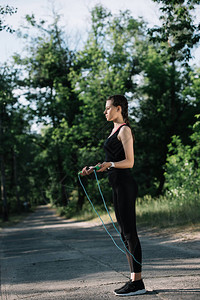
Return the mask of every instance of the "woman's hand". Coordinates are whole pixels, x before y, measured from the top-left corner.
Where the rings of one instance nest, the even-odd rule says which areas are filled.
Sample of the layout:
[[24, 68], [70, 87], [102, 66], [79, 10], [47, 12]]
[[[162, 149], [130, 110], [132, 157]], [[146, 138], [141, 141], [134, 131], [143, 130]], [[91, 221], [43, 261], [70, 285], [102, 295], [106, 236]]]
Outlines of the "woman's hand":
[[103, 172], [107, 170], [111, 165], [111, 163], [109, 162], [104, 162], [98, 166], [100, 166], [100, 169], [96, 171], [99, 172]]
[[93, 166], [88, 166], [90, 167], [86, 166], [82, 169], [81, 174], [82, 176], [91, 175], [89, 174], [93, 173], [94, 169], [93, 171], [94, 167], [102, 165], [99, 163], [97, 165]]
[[93, 171], [94, 166], [89, 166], [91, 167], [86, 166], [82, 169], [81, 173], [81, 177], [82, 176], [90, 175]]

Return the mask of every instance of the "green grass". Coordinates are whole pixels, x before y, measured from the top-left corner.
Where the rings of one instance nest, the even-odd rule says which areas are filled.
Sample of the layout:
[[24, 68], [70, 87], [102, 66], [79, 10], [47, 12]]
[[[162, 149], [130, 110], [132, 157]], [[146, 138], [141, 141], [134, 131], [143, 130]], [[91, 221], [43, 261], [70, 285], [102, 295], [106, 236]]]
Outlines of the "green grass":
[[137, 202], [137, 223], [141, 225], [148, 226], [165, 227], [180, 226], [187, 225], [191, 225], [200, 223], [200, 204], [199, 197], [194, 195], [186, 197], [180, 196], [173, 197], [170, 194], [166, 196], [161, 196], [157, 198], [153, 198], [150, 196], [145, 196], [143, 199], [139, 198]]
[[[57, 212], [60, 216], [63, 216], [68, 219], [73, 219], [79, 221], [87, 221], [95, 219], [97, 216], [89, 202], [87, 200], [84, 204], [82, 210], [77, 210], [77, 205], [75, 200], [71, 200], [68, 205], [67, 207], [58, 207], [56, 208]], [[102, 206], [98, 205], [95, 205], [95, 209], [97, 210], [100, 215], [103, 215], [105, 210]]]
[[[188, 226], [200, 223], [200, 203], [198, 195], [186, 195], [176, 196], [169, 193], [169, 194], [157, 198], [153, 198], [148, 195], [142, 198], [137, 199], [136, 207], [137, 223], [140, 226], [146, 226], [164, 228], [168, 227], [181, 226], [187, 225]], [[64, 208], [62, 207], [58, 208], [57, 210], [60, 215], [70, 219], [82, 221], [95, 220], [96, 222], [97, 215], [96, 215], [88, 201], [86, 201], [81, 211], [77, 211], [76, 207], [76, 203], [75, 199], [70, 201], [68, 206]], [[105, 222], [109, 222], [109, 219], [105, 211], [104, 207], [98, 205], [94, 205], [98, 212], [105, 221]], [[112, 207], [109, 208], [113, 220], [115, 220], [114, 212]]]

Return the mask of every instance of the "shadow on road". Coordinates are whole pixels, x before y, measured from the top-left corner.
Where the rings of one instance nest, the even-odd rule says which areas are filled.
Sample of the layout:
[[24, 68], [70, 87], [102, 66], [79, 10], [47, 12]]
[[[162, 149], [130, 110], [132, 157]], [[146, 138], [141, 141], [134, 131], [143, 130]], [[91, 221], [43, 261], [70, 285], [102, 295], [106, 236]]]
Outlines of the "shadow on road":
[[[73, 222], [64, 220], [54, 215], [54, 211], [44, 207], [40, 207], [36, 212], [32, 214], [23, 222], [14, 227], [5, 229], [1, 232], [2, 240], [1, 242], [2, 246], [1, 254], [2, 283], [4, 287], [4, 293], [6, 293], [6, 286], [11, 293], [19, 295], [30, 295], [32, 289], [37, 293], [42, 293], [52, 291], [57, 294], [62, 291], [72, 293], [76, 291], [77, 297], [79, 289], [87, 287], [88, 291], [93, 287], [98, 290], [100, 286], [107, 289], [114, 284], [120, 284], [126, 281], [129, 276], [128, 264], [125, 255], [118, 250], [101, 226], [96, 226], [90, 227], [89, 223], [83, 222]], [[193, 295], [189, 298], [200, 293], [199, 282], [199, 256], [173, 244], [168, 243], [164, 243], [162, 239], [153, 238], [145, 234], [140, 234], [141, 242], [143, 250], [143, 268], [144, 280], [149, 283], [149, 292], [143, 297], [154, 297], [159, 294], [180, 295], [181, 293]], [[118, 244], [122, 247], [120, 240], [113, 228], [111, 231], [114, 236]], [[188, 290], [184, 282], [192, 282], [193, 277], [193, 283]], [[181, 299], [178, 295], [172, 299]], [[75, 298], [65, 298], [68, 299], [77, 299]]]

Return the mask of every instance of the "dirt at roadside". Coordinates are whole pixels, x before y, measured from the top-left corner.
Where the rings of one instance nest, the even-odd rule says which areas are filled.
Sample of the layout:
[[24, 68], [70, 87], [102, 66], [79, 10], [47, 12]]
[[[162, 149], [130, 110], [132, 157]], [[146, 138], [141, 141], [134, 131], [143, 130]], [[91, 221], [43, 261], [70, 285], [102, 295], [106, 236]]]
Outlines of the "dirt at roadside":
[[178, 246], [188, 249], [192, 251], [196, 251], [200, 254], [200, 224], [196, 224], [198, 225], [187, 226], [183, 226], [161, 229], [163, 228], [153, 228], [147, 229], [143, 228], [138, 231], [142, 233], [142, 235], [147, 235], [153, 239], [155, 238], [161, 240], [163, 244], [168, 244], [170, 243], [171, 245]]

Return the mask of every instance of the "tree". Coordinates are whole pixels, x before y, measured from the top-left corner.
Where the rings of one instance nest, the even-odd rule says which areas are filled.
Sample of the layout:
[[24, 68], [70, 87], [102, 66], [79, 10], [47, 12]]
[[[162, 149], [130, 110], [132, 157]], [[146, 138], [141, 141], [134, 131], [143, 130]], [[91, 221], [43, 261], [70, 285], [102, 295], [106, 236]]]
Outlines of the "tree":
[[[194, 196], [199, 203], [199, 198], [200, 188], [199, 190], [200, 182], [199, 168], [200, 166], [200, 123], [198, 119], [194, 124], [192, 128], [192, 133], [190, 137], [192, 144], [188, 145], [184, 145], [181, 140], [179, 136], [173, 136], [172, 141], [169, 145], [169, 153], [167, 157], [167, 162], [165, 167], [166, 187], [171, 193], [178, 197], [183, 195], [190, 202]], [[200, 115], [196, 115], [196, 118], [199, 119]]]
[[8, 32], [12, 33], [15, 31], [10, 27], [8, 26], [10, 25], [5, 24], [5, 15], [11, 15], [17, 12], [17, 8], [15, 8], [11, 6], [8, 5], [4, 6], [0, 5], [0, 31], [5, 30]]
[[150, 40], [148, 45], [140, 55], [138, 59], [142, 71], [140, 76], [144, 79], [138, 90], [140, 101], [140, 106], [138, 110], [139, 116], [138, 129], [139, 137], [138, 144], [140, 161], [137, 172], [145, 174], [143, 182], [148, 183], [143, 185], [143, 189], [154, 195], [162, 193], [165, 180], [164, 173], [164, 168], [168, 151], [167, 145], [169, 144], [172, 136], [178, 134], [186, 141], [189, 134], [191, 133], [188, 125], [195, 123], [194, 116], [198, 109], [188, 99], [185, 92], [185, 87], [191, 85], [191, 79], [192, 67], [190, 67], [188, 62], [191, 57], [191, 48], [196, 45], [199, 40], [199, 25], [194, 25], [191, 13], [194, 8], [194, 3], [199, 4], [199, 1], [154, 1], [161, 4], [160, 9], [163, 14], [160, 18], [162, 22], [162, 26], [148, 30]]
[[155, 42], [164, 43], [168, 43], [168, 52], [171, 57], [172, 62], [179, 61], [182, 65], [185, 64], [186, 66], [191, 57], [191, 50], [200, 40], [200, 23], [195, 25], [195, 18], [192, 14], [196, 7], [196, 5], [200, 4], [200, 0], [170, 0], [172, 1], [164, 0], [152, 0], [160, 4], [160, 10], [163, 14], [159, 17], [162, 23], [162, 26], [157, 28], [153, 28], [149, 30], [150, 38]]
[[28, 125], [25, 119], [24, 114], [24, 110], [19, 106], [18, 99], [14, 94], [14, 90], [16, 86], [17, 75], [16, 71], [12, 67], [12, 71], [6, 66], [1, 67], [0, 80], [0, 141], [1, 147], [0, 151], [1, 165], [1, 176], [2, 206], [3, 220], [6, 221], [8, 220], [9, 209], [12, 203], [11, 199], [16, 198], [16, 210], [20, 210], [19, 186], [18, 181], [18, 166], [19, 164], [17, 156], [18, 148], [18, 141], [23, 132]]
[[[138, 73], [137, 66], [135, 59], [135, 46], [140, 40], [144, 39], [144, 31], [145, 25], [142, 20], [137, 21], [131, 15], [129, 11], [121, 12], [117, 15], [112, 15], [111, 12], [100, 5], [96, 5], [91, 12], [91, 30], [83, 50], [79, 52], [73, 69], [71, 75], [76, 93], [81, 104], [81, 113], [76, 116], [75, 122], [70, 131], [71, 133], [70, 137], [73, 141], [72, 146], [76, 154], [78, 170], [85, 165], [92, 165], [104, 160], [103, 143], [106, 137], [109, 133], [110, 125], [106, 121], [103, 112], [105, 108], [105, 101], [109, 95], [116, 94], [123, 94], [134, 91], [136, 87], [132, 80], [132, 76]], [[90, 195], [98, 201], [100, 200], [95, 194], [94, 185], [88, 183]], [[80, 196], [79, 201], [79, 207], [82, 207], [84, 198]]]
[[[76, 96], [73, 91], [69, 75], [74, 59], [74, 54], [66, 45], [64, 39], [64, 34], [62, 30], [59, 26], [59, 22], [60, 16], [55, 14], [53, 23], [50, 25], [43, 21], [37, 22], [34, 16], [27, 15], [26, 19], [30, 27], [34, 27], [39, 33], [36, 38], [29, 39], [29, 35], [25, 34], [24, 36], [27, 40], [27, 45], [28, 55], [25, 59], [15, 55], [15, 61], [19, 64], [23, 65], [27, 76], [21, 80], [22, 87], [27, 89], [26, 98], [30, 103], [33, 118], [36, 118], [36, 121], [43, 123], [46, 128], [43, 132], [44, 135], [45, 155], [49, 165], [53, 170], [49, 171], [49, 178], [54, 174], [54, 179], [57, 185], [53, 185], [57, 190], [52, 193], [60, 194], [58, 204], [67, 205], [68, 201], [68, 195], [66, 189], [66, 185], [70, 185], [71, 180], [70, 169], [70, 162], [66, 168], [64, 163], [66, 154], [71, 152], [66, 149], [70, 149], [70, 145], [62, 145], [65, 138], [65, 133], [63, 128], [67, 129], [72, 126], [74, 120], [76, 115], [79, 110], [79, 103]], [[60, 193], [58, 190], [58, 186], [60, 186]]]
[[1, 174], [1, 190], [2, 206], [3, 220], [6, 221], [8, 220], [8, 205], [7, 200], [6, 183], [5, 166], [6, 152], [8, 145], [9, 138], [8, 140], [9, 134], [8, 130], [10, 119], [9, 112], [9, 108], [12, 107], [14, 100], [12, 92], [12, 75], [8, 74], [7, 69], [8, 68], [3, 68], [5, 69], [1, 69], [0, 80], [0, 141], [1, 147], [0, 152]]

